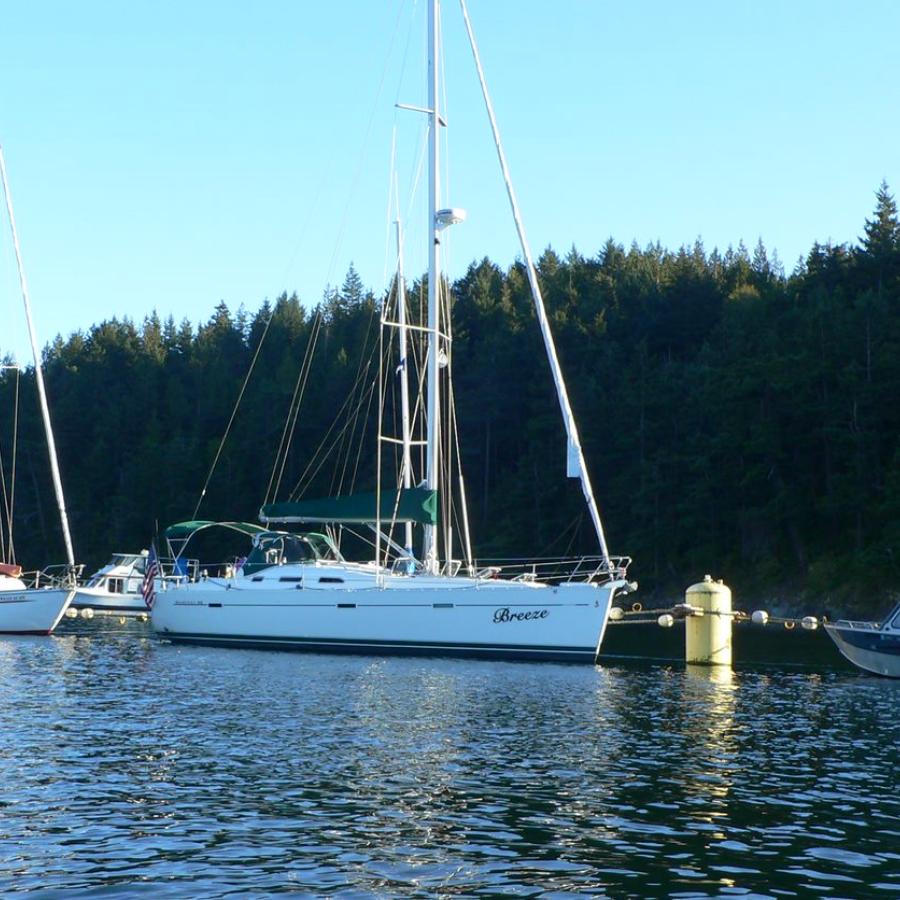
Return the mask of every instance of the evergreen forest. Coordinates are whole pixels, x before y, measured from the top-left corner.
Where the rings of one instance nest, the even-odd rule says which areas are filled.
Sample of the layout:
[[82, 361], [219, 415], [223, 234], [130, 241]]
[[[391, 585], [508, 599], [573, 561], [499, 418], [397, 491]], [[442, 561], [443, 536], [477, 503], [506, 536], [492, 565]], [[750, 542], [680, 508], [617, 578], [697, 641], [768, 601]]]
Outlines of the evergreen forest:
[[[763, 245], [708, 252], [701, 242], [675, 250], [607, 242], [594, 257], [545, 250], [537, 267], [612, 554], [632, 556], [630, 575], [641, 584], [641, 598], [679, 599], [685, 587], [709, 573], [732, 586], [740, 609], [759, 599], [774, 609], [880, 615], [900, 588], [900, 230], [895, 200], [884, 183], [855, 243], [815, 245], [789, 274]], [[276, 476], [283, 494], [305, 476], [310, 496], [374, 489], [371, 386], [377, 376], [380, 304], [352, 269], [313, 309], [288, 293], [254, 313], [219, 304], [206, 322], [112, 319], [54, 341], [44, 350], [45, 372], [77, 558], [92, 572], [114, 552], [146, 548], [159, 528], [191, 517], [253, 521]], [[577, 481], [566, 480], [566, 440], [523, 266], [503, 268], [484, 258], [451, 285], [456, 413], [475, 553], [479, 558], [597, 552]], [[0, 372], [0, 448], [5, 494], [9, 494], [16, 389], [19, 393], [14, 537], [18, 561], [30, 569], [64, 559], [32, 370]], [[411, 306], [422, 301], [423, 285], [410, 285]], [[302, 397], [294, 394], [303, 366], [307, 375]], [[198, 500], [215, 457], [219, 457], [198, 510]]]

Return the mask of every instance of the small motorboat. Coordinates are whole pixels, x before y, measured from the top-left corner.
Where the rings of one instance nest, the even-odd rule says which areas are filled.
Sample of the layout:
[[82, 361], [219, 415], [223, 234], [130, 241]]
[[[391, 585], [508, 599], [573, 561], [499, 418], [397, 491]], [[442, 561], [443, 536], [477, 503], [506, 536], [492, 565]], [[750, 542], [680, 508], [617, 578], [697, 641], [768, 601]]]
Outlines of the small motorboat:
[[88, 608], [98, 612], [135, 615], [146, 614], [148, 610], [142, 594], [142, 589], [149, 551], [145, 549], [138, 553], [114, 553], [110, 562], [92, 575], [86, 584], [77, 588], [71, 604], [72, 608], [79, 611]]
[[856, 666], [873, 673], [894, 678], [900, 678], [900, 604], [898, 604], [881, 623], [840, 620], [833, 623], [825, 623], [824, 627], [843, 655]]

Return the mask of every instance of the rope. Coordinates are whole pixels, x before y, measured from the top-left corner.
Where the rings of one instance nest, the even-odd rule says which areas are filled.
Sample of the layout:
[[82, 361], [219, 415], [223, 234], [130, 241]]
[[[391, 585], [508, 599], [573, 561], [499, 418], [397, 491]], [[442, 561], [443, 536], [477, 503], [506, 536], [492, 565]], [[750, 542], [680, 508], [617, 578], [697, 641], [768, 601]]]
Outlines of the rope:
[[[730, 618], [736, 622], [753, 622], [752, 615], [742, 610], [725, 611], [721, 610], [702, 610], [684, 603], [679, 603], [666, 607], [646, 609], [639, 602], [635, 602], [630, 609], [621, 608], [621, 616], [616, 620], [611, 618], [610, 623], [627, 619], [632, 619], [639, 623], [650, 623], [658, 616], [667, 614], [678, 620], [696, 616], [712, 616]], [[769, 624], [779, 624], [789, 631], [799, 626], [804, 630], [809, 630], [809, 626], [803, 622], [814, 619], [813, 630], [826, 620], [813, 617], [791, 617], [767, 616], [765, 623], [759, 623], [761, 628]]]

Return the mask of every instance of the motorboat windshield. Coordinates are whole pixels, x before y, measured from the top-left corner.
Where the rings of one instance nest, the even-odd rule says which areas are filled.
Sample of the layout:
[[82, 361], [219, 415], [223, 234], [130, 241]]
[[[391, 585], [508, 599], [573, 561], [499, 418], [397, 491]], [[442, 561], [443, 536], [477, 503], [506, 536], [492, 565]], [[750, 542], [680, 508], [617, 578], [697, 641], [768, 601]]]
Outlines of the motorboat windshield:
[[147, 555], [146, 551], [142, 554], [113, 554], [111, 561], [109, 565], [114, 566], [133, 567], [134, 571], [141, 573], [145, 571]]
[[885, 628], [891, 628], [900, 631], [900, 604], [898, 604], [888, 616], [885, 620], [882, 627]]
[[96, 587], [107, 584], [116, 593], [120, 593], [126, 590], [124, 579], [134, 576], [141, 580], [146, 570], [148, 552], [145, 550], [138, 554], [130, 553], [113, 553], [109, 562], [91, 576], [87, 583], [87, 587]]

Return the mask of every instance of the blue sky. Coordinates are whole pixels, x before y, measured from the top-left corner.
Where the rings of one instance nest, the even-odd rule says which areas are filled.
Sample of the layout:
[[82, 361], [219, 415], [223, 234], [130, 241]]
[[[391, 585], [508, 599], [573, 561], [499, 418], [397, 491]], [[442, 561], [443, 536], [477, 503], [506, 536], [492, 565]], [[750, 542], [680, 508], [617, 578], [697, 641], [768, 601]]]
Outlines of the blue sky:
[[[426, 261], [413, 236], [424, 215], [409, 197], [423, 125], [419, 114], [394, 110], [395, 101], [424, 105], [424, 0], [335, 0], [327, 4], [281, 0], [120, 2], [36, 0], [5, 6], [0, 34], [0, 129], [41, 343], [115, 316], [140, 320], [152, 310], [197, 322], [207, 319], [219, 300], [255, 311], [265, 298], [296, 290], [307, 304], [318, 302], [327, 284], [340, 284], [351, 262], [376, 292], [386, 283], [392, 142], [409, 233], [408, 272], [421, 273]], [[606, 0], [468, 0], [531, 245], [594, 255], [610, 235], [624, 244], [660, 241], [672, 249], [701, 237], [708, 249], [761, 239], [790, 267], [815, 241], [856, 242], [882, 179], [900, 190], [900, 53], [900, 5], [891, 0], [758, 2], [610, 2]], [[445, 0], [450, 205], [466, 207], [470, 219], [453, 230], [450, 275], [485, 255], [505, 266], [519, 253], [456, 1]], [[0, 350], [27, 354], [6, 222], [0, 240]]]

